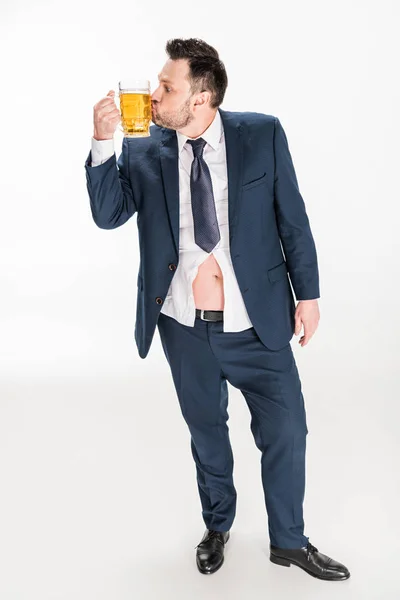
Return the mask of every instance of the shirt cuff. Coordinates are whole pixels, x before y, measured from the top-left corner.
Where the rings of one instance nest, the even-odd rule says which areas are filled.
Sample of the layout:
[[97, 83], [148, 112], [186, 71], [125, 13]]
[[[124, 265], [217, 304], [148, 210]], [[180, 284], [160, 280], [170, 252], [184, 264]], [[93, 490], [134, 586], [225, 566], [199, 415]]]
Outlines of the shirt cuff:
[[114, 153], [114, 139], [106, 140], [97, 140], [92, 137], [91, 140], [91, 152], [92, 162], [91, 167], [100, 165], [108, 160]]

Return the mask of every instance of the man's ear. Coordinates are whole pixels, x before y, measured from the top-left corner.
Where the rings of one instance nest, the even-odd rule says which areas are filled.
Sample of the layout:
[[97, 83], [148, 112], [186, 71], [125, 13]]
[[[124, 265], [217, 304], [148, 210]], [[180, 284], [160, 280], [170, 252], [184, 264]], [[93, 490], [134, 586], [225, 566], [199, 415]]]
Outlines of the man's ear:
[[194, 104], [195, 106], [198, 105], [200, 106], [210, 102], [210, 98], [211, 98], [210, 92], [204, 91], [206, 92], [201, 92], [198, 96]]

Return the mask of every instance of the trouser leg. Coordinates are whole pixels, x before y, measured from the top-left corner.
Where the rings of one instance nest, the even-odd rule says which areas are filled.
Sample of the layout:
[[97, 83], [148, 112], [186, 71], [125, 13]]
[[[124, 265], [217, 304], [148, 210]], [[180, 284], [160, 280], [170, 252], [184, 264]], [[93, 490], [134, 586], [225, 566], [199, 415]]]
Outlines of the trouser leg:
[[237, 495], [233, 481], [233, 472], [234, 460], [229, 437], [228, 418], [228, 391], [226, 379], [223, 375], [209, 344], [207, 322], [196, 319], [195, 328], [183, 325], [171, 317], [160, 313], [158, 327], [163, 348], [170, 367], [182, 414], [188, 426], [191, 437], [190, 443], [192, 455], [195, 462], [197, 483], [202, 509], [202, 516], [207, 528], [225, 532], [231, 528], [235, 516]]
[[267, 512], [270, 540], [272, 544], [282, 548], [299, 548], [307, 544], [309, 538], [304, 535], [303, 502], [305, 490], [305, 464], [307, 427], [304, 401], [298, 371], [290, 344], [277, 351], [272, 351], [264, 346], [253, 328], [240, 332], [224, 333], [220, 323], [212, 323], [210, 329], [210, 340], [212, 349], [219, 361], [223, 372], [230, 383], [241, 391], [248, 405], [251, 415], [251, 429], [257, 446], [261, 452], [261, 474]]

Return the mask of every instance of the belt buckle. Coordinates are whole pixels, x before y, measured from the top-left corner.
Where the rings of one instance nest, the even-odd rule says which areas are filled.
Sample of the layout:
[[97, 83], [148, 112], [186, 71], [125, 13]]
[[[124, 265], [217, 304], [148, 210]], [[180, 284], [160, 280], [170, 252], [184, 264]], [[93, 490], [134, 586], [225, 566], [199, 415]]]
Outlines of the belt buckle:
[[200, 318], [205, 321], [209, 322], [213, 321], [210, 319], [206, 319], [204, 316], [204, 311], [207, 309], [200, 309]]

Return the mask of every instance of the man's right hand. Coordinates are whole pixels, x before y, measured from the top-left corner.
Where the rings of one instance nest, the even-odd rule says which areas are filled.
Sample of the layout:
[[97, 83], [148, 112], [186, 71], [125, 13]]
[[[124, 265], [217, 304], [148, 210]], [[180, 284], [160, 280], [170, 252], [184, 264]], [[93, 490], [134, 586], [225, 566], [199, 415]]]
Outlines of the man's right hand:
[[117, 107], [114, 98], [115, 93], [114, 90], [110, 90], [105, 98], [102, 98], [94, 107], [94, 139], [99, 140], [106, 140], [113, 139], [117, 126], [121, 119], [120, 112]]

